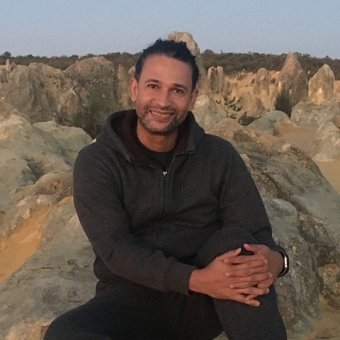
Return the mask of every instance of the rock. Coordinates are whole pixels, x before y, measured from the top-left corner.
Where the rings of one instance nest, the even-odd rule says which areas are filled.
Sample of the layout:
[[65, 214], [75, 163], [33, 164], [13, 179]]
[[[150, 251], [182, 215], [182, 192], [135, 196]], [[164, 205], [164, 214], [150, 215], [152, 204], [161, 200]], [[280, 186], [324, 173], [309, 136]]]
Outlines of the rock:
[[226, 113], [223, 106], [218, 104], [206, 94], [199, 94], [196, 101], [195, 105], [193, 109], [193, 112], [198, 123], [202, 125], [205, 129], [209, 130], [215, 126], [217, 122], [221, 121], [222, 119], [226, 118]]
[[220, 65], [216, 67], [211, 67], [208, 69], [207, 76], [212, 93], [220, 95], [223, 95], [224, 81], [224, 74], [223, 69]]
[[253, 88], [253, 94], [260, 97], [264, 97], [269, 96], [269, 89], [271, 78], [269, 71], [264, 68], [260, 68], [257, 72], [255, 78]]
[[66, 76], [78, 83], [80, 87], [85, 89], [88, 94], [88, 107], [89, 113], [85, 114], [86, 113], [79, 114], [75, 125], [85, 129], [93, 138], [100, 130], [107, 115], [118, 108], [118, 102], [116, 93], [117, 87], [117, 81], [113, 63], [102, 57], [90, 57], [76, 62], [67, 68], [64, 72]]
[[194, 40], [191, 34], [187, 32], [173, 32], [168, 35], [168, 39], [176, 41], [181, 41], [185, 42], [188, 48], [191, 52], [196, 58], [196, 62], [198, 66], [200, 74], [200, 77], [198, 83], [198, 87], [202, 92], [206, 93], [208, 90], [207, 78], [205, 68], [203, 67], [203, 63], [201, 55], [200, 50], [197, 44]]
[[38, 207], [54, 204], [64, 197], [67, 193], [60, 190], [56, 193], [47, 197], [42, 196], [40, 180], [49, 173], [48, 177], [58, 176], [58, 181], [67, 182], [65, 174], [71, 175], [72, 166], [77, 152], [92, 140], [83, 130], [78, 128], [61, 126], [53, 122], [31, 123], [23, 117], [12, 114], [7, 118], [0, 122], [0, 170], [4, 180], [0, 182], [0, 236], [8, 235], [26, 218], [30, 217], [32, 212]]
[[292, 266], [291, 273], [286, 277], [278, 280], [277, 287], [279, 294], [280, 309], [283, 315], [289, 331], [295, 334], [299, 338], [309, 330], [313, 331], [313, 320], [320, 318], [325, 314], [323, 308], [319, 303], [319, 297], [324, 294], [322, 281], [318, 273], [318, 269], [330, 264], [339, 263], [340, 257], [340, 231], [338, 225], [340, 218], [339, 206], [340, 202], [340, 197], [323, 177], [315, 163], [303, 152], [279, 138], [268, 134], [264, 135], [247, 127], [233, 127], [233, 133], [228, 132], [229, 123], [225, 129], [219, 127], [227, 122], [223, 120], [212, 129], [210, 133], [215, 133], [222, 137], [232, 137], [231, 141], [243, 157], [261, 193], [273, 227], [273, 234], [278, 243], [285, 246], [292, 260]]
[[282, 247], [289, 250], [289, 254], [291, 266], [289, 275], [278, 280], [276, 286], [281, 314], [287, 326], [298, 332], [302, 332], [308, 330], [311, 326], [308, 320], [297, 310], [296, 306], [303, 306], [307, 307], [309, 315], [318, 316], [319, 311], [318, 306], [319, 291], [316, 286], [309, 286], [308, 282], [312, 281], [316, 282], [318, 277], [311, 257], [305, 257], [310, 251], [309, 246], [301, 235], [297, 231], [300, 227], [299, 215], [297, 209], [289, 202], [276, 198], [266, 197], [264, 200], [265, 207], [272, 225], [274, 238]]
[[270, 112], [265, 113], [262, 117], [254, 121], [250, 124], [249, 123], [248, 127], [262, 133], [266, 133], [274, 135], [277, 132], [279, 123], [281, 122], [285, 122], [287, 124], [291, 124], [291, 123], [288, 117], [284, 112], [275, 110]]
[[315, 157], [316, 160], [325, 161], [334, 160], [340, 157], [340, 130], [333, 122], [329, 121], [322, 124], [317, 130], [316, 134], [316, 138], [319, 148], [319, 153]]
[[242, 94], [238, 102], [239, 108], [239, 115], [238, 113], [239, 118], [238, 120], [240, 124], [244, 125], [248, 125], [249, 124], [255, 120], [259, 119], [261, 116], [265, 111], [265, 109], [261, 99], [247, 92], [243, 94]]
[[122, 65], [118, 65], [117, 76], [117, 98], [119, 107], [123, 109], [127, 109], [133, 107], [133, 104], [130, 97], [130, 78], [131, 80], [133, 73], [134, 75], [134, 69], [133, 71], [131, 70], [127, 71]]
[[340, 129], [340, 112], [339, 112], [335, 114], [332, 120], [332, 121], [336, 127]]
[[308, 82], [307, 77], [300, 64], [296, 56], [290, 53], [287, 56], [286, 60], [275, 85], [276, 87], [273, 94], [273, 106], [276, 110], [280, 110], [286, 113], [290, 117], [292, 109], [299, 101], [308, 99]]
[[314, 104], [310, 102], [300, 102], [294, 107], [292, 111], [291, 120], [299, 124], [314, 124], [318, 126], [328, 121], [333, 120], [336, 115], [340, 112], [340, 102], [332, 101], [331, 102], [323, 103], [319, 105]]
[[0, 96], [4, 97], [5, 102], [14, 106], [20, 112], [34, 122], [51, 120], [53, 119], [60, 123], [67, 124], [73, 124], [77, 115], [84, 110], [84, 105], [86, 105], [86, 91], [80, 89], [76, 90], [76, 84], [71, 80], [66, 77], [62, 71], [47, 65], [39, 63], [32, 63], [28, 66], [19, 65], [12, 69], [6, 72], [6, 82], [0, 82]]
[[76, 127], [66, 127], [59, 125], [55, 121], [43, 122], [34, 123], [32, 126], [48, 134], [58, 141], [59, 146], [61, 147], [65, 156], [70, 158], [75, 159], [79, 150], [85, 145], [89, 144], [91, 142], [91, 138], [80, 128]]
[[308, 85], [309, 87], [308, 96], [312, 103], [319, 105], [324, 102], [333, 98], [334, 96], [334, 87], [335, 77], [333, 72], [330, 67], [326, 64], [324, 64], [309, 81]]
[[336, 308], [340, 308], [340, 269], [339, 265], [335, 264], [328, 264], [322, 267], [320, 267], [318, 273], [322, 280], [323, 286], [322, 294], [326, 299], [330, 305]]
[[6, 281], [0, 285], [0, 326], [2, 339], [18, 339], [35, 340], [40, 339], [47, 327], [54, 318], [66, 310], [71, 309], [88, 300], [94, 295], [95, 279], [92, 270], [93, 255], [91, 247], [82, 230], [74, 211], [72, 199], [63, 199], [52, 211], [44, 227], [44, 242], [39, 251], [26, 262], [24, 266], [15, 273]]

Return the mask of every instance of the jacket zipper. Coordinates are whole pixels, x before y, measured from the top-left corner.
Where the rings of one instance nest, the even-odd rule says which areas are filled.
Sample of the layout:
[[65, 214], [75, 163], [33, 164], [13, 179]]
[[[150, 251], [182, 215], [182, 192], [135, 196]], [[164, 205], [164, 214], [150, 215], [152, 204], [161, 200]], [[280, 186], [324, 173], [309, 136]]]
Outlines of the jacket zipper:
[[162, 183], [163, 196], [162, 209], [162, 216], [164, 216], [166, 211], [166, 197], [167, 183], [167, 179], [168, 171], [166, 170], [164, 171], [162, 171], [162, 179], [161, 177]]

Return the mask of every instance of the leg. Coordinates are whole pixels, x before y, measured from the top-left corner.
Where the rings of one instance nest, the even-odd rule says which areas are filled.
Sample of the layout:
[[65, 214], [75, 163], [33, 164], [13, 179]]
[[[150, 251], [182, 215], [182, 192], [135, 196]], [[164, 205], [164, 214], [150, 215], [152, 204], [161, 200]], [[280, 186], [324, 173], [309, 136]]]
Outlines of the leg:
[[46, 333], [45, 340], [84, 339], [99, 340], [118, 339], [122, 340], [141, 339], [166, 339], [166, 337], [158, 336], [157, 333], [161, 328], [162, 321], [161, 304], [161, 293], [147, 288], [125, 281], [108, 286], [108, 288], [98, 294], [94, 298], [83, 305], [60, 316], [51, 324]]
[[139, 286], [127, 281], [108, 286], [93, 299], [83, 305], [60, 316], [51, 324], [45, 335], [45, 340], [62, 340], [66, 339], [79, 340], [107, 340], [111, 339], [120, 340], [129, 340], [133, 339], [146, 340], [186, 340], [190, 339], [201, 340], [211, 340], [222, 332], [212, 299], [206, 296], [198, 294], [186, 295], [175, 293], [165, 293]]
[[[233, 301], [229, 300], [214, 300], [216, 311], [225, 332], [230, 340], [242, 340], [251, 339], [282, 340], [287, 338], [285, 328], [277, 307], [276, 295], [273, 286], [269, 294], [259, 298], [261, 303], [260, 307], [254, 307]], [[222, 254], [227, 251], [241, 246], [245, 243], [258, 243], [251, 234], [240, 228], [225, 228], [215, 232], [202, 247], [194, 262], [201, 267], [208, 265], [215, 257]]]

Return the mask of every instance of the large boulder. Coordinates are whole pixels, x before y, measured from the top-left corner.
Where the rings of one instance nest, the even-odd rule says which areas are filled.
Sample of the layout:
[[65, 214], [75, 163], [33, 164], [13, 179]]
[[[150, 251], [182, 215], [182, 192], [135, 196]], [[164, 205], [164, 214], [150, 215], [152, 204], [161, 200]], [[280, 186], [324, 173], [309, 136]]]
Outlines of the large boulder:
[[292, 53], [288, 54], [282, 69], [279, 75], [275, 85], [275, 89], [273, 93], [273, 105], [274, 109], [283, 111], [290, 116], [291, 115], [292, 107], [296, 105], [299, 101], [308, 99], [308, 82], [306, 74], [302, 68], [296, 56]]
[[[60, 185], [64, 187], [65, 183], [69, 183], [74, 160], [77, 152], [92, 140], [81, 128], [59, 126], [56, 122], [32, 123], [21, 116], [12, 114], [6, 119], [0, 122], [0, 170], [3, 179], [0, 183], [0, 235], [7, 236], [25, 219], [31, 216], [32, 212], [40, 206], [57, 202], [67, 194], [67, 190], [61, 190]], [[52, 196], [43, 196], [47, 193], [41, 190], [42, 179], [46, 182], [47, 178], [51, 185], [57, 187]]]
[[239, 108], [238, 115], [238, 121], [243, 125], [247, 125], [254, 121], [255, 120], [259, 119], [264, 113], [265, 112], [265, 108], [260, 98], [248, 92], [244, 92], [241, 96], [237, 103]]
[[45, 121], [53, 119], [58, 122], [69, 125], [74, 124], [76, 117], [84, 111], [87, 104], [87, 93], [85, 90], [78, 88], [76, 83], [64, 75], [62, 71], [47, 65], [39, 63], [32, 63], [28, 66], [19, 65], [13, 68], [6, 69], [6, 80], [0, 83], [0, 97], [3, 97], [6, 102], [14, 106], [20, 112], [34, 122], [41, 121]]
[[[229, 120], [222, 120], [211, 132], [232, 141], [243, 157], [261, 193], [273, 227], [274, 237], [278, 243], [285, 247], [290, 255], [292, 266], [290, 274], [286, 277], [278, 280], [276, 287], [278, 291], [280, 309], [290, 334], [302, 339], [304, 333], [313, 331], [313, 326], [317, 319], [325, 318], [330, 305], [334, 306], [334, 301], [338, 301], [338, 289], [330, 289], [330, 282], [334, 282], [340, 259], [340, 231], [338, 225], [340, 218], [339, 206], [340, 202], [340, 197], [324, 178], [316, 165], [304, 152], [280, 138], [245, 127], [238, 127]], [[333, 264], [336, 268], [332, 268], [332, 274], [326, 275], [325, 268]], [[328, 305], [324, 306], [320, 304], [320, 299], [326, 299]], [[340, 317], [340, 310], [336, 311]]]
[[300, 102], [293, 108], [291, 116], [291, 120], [299, 124], [313, 124], [319, 126], [326, 122], [334, 120], [336, 121], [336, 117], [340, 112], [340, 102], [334, 101], [326, 102], [318, 105], [310, 102]]
[[330, 67], [326, 64], [324, 64], [309, 81], [308, 86], [309, 84], [308, 96], [311, 102], [318, 105], [324, 102], [333, 98], [334, 96], [334, 87], [335, 77], [333, 72]]
[[177, 31], [173, 32], [168, 35], [168, 39], [180, 42], [181, 41], [185, 42], [188, 48], [195, 57], [196, 58], [196, 62], [198, 66], [200, 74], [200, 76], [198, 84], [199, 89], [204, 92], [209, 92], [209, 89], [207, 81], [207, 77], [205, 69], [203, 65], [203, 63], [200, 51], [198, 45], [193, 38], [193, 37], [190, 33], [186, 32], [175, 32]]
[[98, 57], [90, 57], [76, 62], [67, 68], [64, 72], [66, 76], [78, 83], [80, 87], [85, 89], [88, 94], [88, 105], [89, 115], [78, 115], [76, 125], [83, 128], [94, 137], [100, 130], [108, 113], [114, 111], [118, 108], [117, 91], [117, 81], [116, 74], [113, 63], [100, 56]]
[[92, 271], [93, 253], [90, 245], [80, 226], [78, 219], [75, 213], [71, 197], [67, 197], [52, 207], [48, 216], [43, 222], [41, 227], [42, 239], [40, 249], [15, 273], [6, 281], [0, 284], [0, 319], [1, 339], [14, 340], [36, 340], [41, 339], [47, 327], [54, 318], [66, 310], [71, 309], [88, 300], [94, 295], [96, 281]]

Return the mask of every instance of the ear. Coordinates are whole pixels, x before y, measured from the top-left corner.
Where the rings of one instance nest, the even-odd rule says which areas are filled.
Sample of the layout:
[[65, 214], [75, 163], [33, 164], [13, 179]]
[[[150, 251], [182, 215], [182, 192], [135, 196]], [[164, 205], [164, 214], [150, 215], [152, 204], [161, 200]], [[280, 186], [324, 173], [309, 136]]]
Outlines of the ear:
[[133, 103], [134, 102], [135, 102], [137, 97], [138, 87], [138, 83], [137, 79], [133, 77], [130, 81], [130, 97]]
[[198, 89], [196, 88], [194, 89], [193, 90], [191, 94], [191, 98], [190, 101], [189, 110], [192, 110], [195, 104], [195, 102], [199, 93]]

